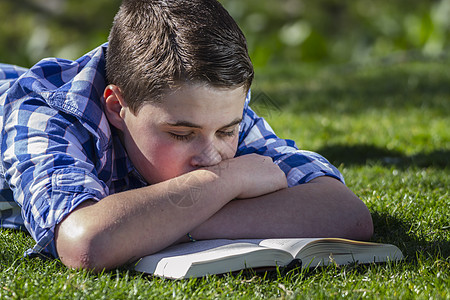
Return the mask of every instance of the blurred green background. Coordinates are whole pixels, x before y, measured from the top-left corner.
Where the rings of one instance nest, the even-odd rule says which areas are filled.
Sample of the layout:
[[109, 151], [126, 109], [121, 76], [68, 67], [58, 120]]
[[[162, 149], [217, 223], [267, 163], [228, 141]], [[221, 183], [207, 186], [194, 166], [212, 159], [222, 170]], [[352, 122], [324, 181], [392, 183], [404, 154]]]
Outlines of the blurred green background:
[[[450, 42], [450, 0], [423, 0], [419, 1], [397, 0], [360, 0], [354, 1], [332, 0], [221, 0], [223, 4], [237, 21], [245, 33], [248, 39], [251, 56], [257, 70], [282, 64], [319, 63], [361, 63], [393, 55], [413, 55], [423, 57], [438, 57], [447, 54]], [[121, 2], [118, 0], [0, 0], [0, 61], [29, 67], [42, 58], [52, 56], [73, 59], [78, 57], [105, 41], [114, 15]]]
[[[0, 294], [16, 298], [32, 295], [65, 299], [76, 294], [89, 299], [106, 298], [160, 297], [193, 298], [219, 297], [242, 298], [280, 298], [280, 285], [287, 298], [353, 298], [448, 299], [450, 236], [449, 226], [450, 146], [450, 55], [450, 0], [221, 0], [246, 34], [256, 73], [252, 96], [252, 108], [267, 119], [278, 136], [295, 140], [300, 148], [317, 152], [323, 155], [342, 172], [348, 185], [367, 205], [372, 213], [375, 226], [373, 241], [397, 244], [409, 259], [403, 264], [357, 269], [335, 268], [326, 272], [304, 273], [276, 280], [257, 277], [243, 281], [241, 277], [209, 278], [205, 280], [169, 283], [134, 275], [113, 275], [107, 272], [99, 277], [64, 269], [58, 263], [52, 264], [38, 260], [22, 260], [23, 252], [34, 244], [31, 237], [0, 230], [0, 282], [5, 282]], [[0, 61], [29, 67], [42, 58], [50, 56], [75, 59], [106, 41], [109, 29], [121, 0], [0, 0]]]

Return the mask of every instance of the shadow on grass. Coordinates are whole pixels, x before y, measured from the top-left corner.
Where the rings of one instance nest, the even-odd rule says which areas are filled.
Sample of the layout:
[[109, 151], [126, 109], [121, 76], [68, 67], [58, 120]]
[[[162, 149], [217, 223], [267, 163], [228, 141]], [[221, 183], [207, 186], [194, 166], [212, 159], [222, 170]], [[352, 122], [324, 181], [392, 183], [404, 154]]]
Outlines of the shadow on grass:
[[334, 145], [330, 145], [317, 149], [316, 151], [328, 159], [332, 163], [335, 165], [343, 164], [347, 166], [358, 165], [364, 165], [376, 162], [382, 164], [382, 165], [393, 166], [400, 168], [407, 168], [411, 166], [415, 166], [423, 168], [428, 167], [442, 168], [442, 169], [450, 167], [450, 150], [446, 149], [439, 149], [431, 152], [414, 154], [410, 156], [398, 151], [390, 150], [372, 145], [364, 144], [352, 145], [336, 144]]
[[386, 243], [390, 243], [394, 244], [400, 248], [408, 261], [415, 261], [419, 253], [426, 253], [435, 256], [450, 257], [450, 242], [445, 240], [442, 238], [437, 238], [432, 241], [428, 241], [422, 236], [417, 236], [412, 229], [412, 224], [406, 222], [394, 216], [384, 213], [374, 212], [372, 215], [375, 231], [372, 240], [376, 242]]

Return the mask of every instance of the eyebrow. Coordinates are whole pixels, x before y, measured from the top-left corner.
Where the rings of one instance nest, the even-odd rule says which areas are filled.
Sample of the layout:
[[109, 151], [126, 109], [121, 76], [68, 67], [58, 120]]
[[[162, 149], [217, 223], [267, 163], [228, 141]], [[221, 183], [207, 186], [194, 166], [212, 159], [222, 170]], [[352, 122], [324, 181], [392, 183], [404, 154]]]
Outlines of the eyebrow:
[[[199, 125], [188, 121], [178, 121], [174, 123], [167, 122], [166, 125], [172, 126], [175, 127], [186, 127], [193, 128], [202, 129], [202, 126]], [[228, 124], [224, 126], [221, 127], [221, 129], [231, 127], [236, 125], [242, 122], [242, 118], [237, 118]]]

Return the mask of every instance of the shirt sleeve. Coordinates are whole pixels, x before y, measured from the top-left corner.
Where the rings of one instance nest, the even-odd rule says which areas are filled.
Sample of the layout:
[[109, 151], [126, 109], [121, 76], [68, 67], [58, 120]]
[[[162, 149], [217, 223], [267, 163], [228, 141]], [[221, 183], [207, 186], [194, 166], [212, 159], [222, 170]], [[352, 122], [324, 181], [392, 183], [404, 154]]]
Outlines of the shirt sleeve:
[[97, 178], [95, 163], [92, 159], [94, 148], [92, 138], [75, 117], [54, 110], [38, 97], [31, 97], [22, 101], [12, 101], [4, 106], [1, 142], [1, 157], [3, 170], [5, 178], [14, 194], [14, 199], [21, 208], [21, 212], [25, 227], [36, 241], [36, 245], [26, 253], [30, 255], [36, 254], [48, 256], [58, 257], [55, 246], [54, 237], [55, 226], [60, 222], [82, 202], [89, 199], [100, 200], [108, 194], [108, 189], [105, 183]]
[[342, 174], [327, 160], [322, 156], [314, 152], [303, 150], [299, 150], [294, 141], [277, 137], [273, 130], [264, 118], [259, 117], [248, 105], [250, 98], [248, 94], [244, 111], [243, 120], [241, 124], [239, 144], [237, 152], [237, 156], [253, 153], [272, 157], [274, 163], [278, 165], [286, 175], [289, 187], [308, 182], [320, 176], [331, 176], [345, 183]]

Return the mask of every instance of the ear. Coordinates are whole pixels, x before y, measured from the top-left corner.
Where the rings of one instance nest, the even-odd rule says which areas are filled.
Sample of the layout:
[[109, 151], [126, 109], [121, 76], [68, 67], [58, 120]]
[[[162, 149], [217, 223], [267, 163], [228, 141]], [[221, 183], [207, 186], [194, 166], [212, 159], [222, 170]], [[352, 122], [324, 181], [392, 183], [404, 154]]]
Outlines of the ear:
[[105, 107], [105, 113], [107, 117], [109, 122], [114, 126], [120, 130], [124, 130], [123, 129], [125, 125], [124, 122], [125, 110], [129, 108], [123, 98], [121, 91], [119, 87], [111, 84], [106, 87], [104, 91]]

